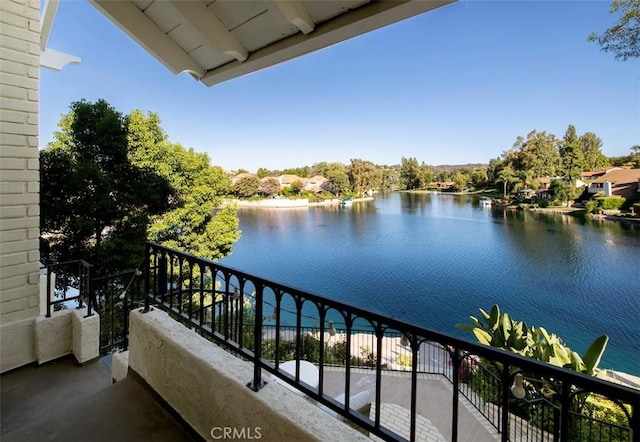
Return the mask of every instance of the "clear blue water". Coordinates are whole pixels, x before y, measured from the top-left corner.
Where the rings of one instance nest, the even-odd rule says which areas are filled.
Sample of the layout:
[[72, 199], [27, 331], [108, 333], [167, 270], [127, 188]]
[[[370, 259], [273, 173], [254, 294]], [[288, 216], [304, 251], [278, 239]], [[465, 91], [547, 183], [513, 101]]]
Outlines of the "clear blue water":
[[374, 201], [343, 207], [282, 210], [239, 209], [241, 235], [233, 253], [220, 263], [255, 275], [444, 332], [473, 339], [471, 335], [455, 328], [455, 324], [468, 321], [469, 315], [476, 315], [479, 307], [488, 309], [495, 303], [515, 318], [556, 333], [573, 349], [582, 353], [593, 339], [602, 334], [609, 334], [610, 342], [600, 366], [640, 375], [640, 224], [595, 221], [568, 216], [486, 208], [479, 206], [477, 197], [470, 196], [392, 193], [377, 196]]

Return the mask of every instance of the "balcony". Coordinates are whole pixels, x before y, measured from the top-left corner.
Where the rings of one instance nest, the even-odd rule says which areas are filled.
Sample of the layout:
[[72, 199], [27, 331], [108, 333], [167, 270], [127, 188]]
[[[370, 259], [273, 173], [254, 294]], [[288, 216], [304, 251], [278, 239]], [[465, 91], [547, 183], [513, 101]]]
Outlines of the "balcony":
[[[114, 354], [114, 365], [120, 365], [126, 383], [136, 380], [159, 396], [162, 402], [181, 416], [199, 436], [210, 440], [217, 425], [243, 429], [260, 428], [262, 440], [276, 440], [284, 429], [302, 439], [317, 437], [330, 440], [372, 438], [387, 440], [505, 440], [547, 441], [589, 440], [634, 441], [640, 434], [640, 391], [414, 325], [264, 279], [150, 243], [139, 271], [82, 282], [83, 275], [57, 280], [73, 281], [78, 288], [70, 297], [66, 289], [58, 292], [59, 300], [82, 299], [99, 312], [101, 325], [100, 349], [103, 353], [128, 348], [130, 352]], [[623, 419], [608, 421], [589, 412], [588, 401], [594, 398], [611, 405]], [[304, 374], [309, 365], [316, 374], [312, 382]]]

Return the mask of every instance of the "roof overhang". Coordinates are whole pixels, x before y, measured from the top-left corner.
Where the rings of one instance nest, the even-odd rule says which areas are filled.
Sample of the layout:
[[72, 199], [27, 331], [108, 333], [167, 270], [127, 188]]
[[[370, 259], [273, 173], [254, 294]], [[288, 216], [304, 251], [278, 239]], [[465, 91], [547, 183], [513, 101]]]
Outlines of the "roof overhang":
[[47, 48], [47, 44], [52, 28], [54, 20], [59, 4], [59, 0], [46, 0], [41, 13], [40, 26], [41, 24], [40, 35], [40, 66], [51, 69], [60, 71], [65, 66], [70, 63], [80, 63], [81, 58]]
[[98, 9], [174, 73], [188, 72], [208, 86], [260, 70], [451, 3], [457, 0], [402, 0], [382, 1], [360, 0], [88, 0]]

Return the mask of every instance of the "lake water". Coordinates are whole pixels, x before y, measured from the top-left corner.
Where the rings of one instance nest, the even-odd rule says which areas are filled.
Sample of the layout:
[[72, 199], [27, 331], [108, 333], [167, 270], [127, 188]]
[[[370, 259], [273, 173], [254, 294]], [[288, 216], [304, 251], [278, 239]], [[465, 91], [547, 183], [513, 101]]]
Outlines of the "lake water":
[[434, 329], [474, 340], [471, 335], [455, 328], [455, 323], [468, 322], [469, 315], [477, 315], [479, 306], [487, 310], [495, 303], [514, 318], [556, 333], [573, 349], [582, 353], [593, 339], [602, 334], [610, 335], [609, 345], [600, 366], [640, 375], [640, 225], [597, 221], [568, 216], [480, 207], [476, 196], [391, 193], [378, 195], [374, 201], [355, 203], [350, 207], [295, 209], [239, 209], [241, 236], [231, 255], [223, 259], [220, 263], [258, 276]]

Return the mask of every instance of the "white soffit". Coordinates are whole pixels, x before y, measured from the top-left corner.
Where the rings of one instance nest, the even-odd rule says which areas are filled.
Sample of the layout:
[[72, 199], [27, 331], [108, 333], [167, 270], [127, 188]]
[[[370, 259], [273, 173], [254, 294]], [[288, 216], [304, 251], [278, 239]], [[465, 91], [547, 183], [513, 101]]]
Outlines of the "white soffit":
[[332, 45], [356, 36], [451, 3], [456, 0], [399, 0], [383, 1], [361, 0], [88, 0], [100, 11], [115, 23], [174, 73], [188, 72], [208, 86], [250, 73]]

